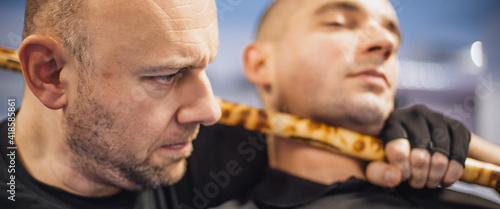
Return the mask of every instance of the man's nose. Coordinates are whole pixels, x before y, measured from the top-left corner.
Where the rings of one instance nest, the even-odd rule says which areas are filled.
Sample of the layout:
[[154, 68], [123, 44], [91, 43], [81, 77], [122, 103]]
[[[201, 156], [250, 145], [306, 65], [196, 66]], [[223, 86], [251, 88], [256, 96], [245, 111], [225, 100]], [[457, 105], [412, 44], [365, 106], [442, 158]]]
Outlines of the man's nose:
[[213, 93], [210, 82], [204, 70], [193, 70], [183, 84], [183, 89], [180, 96], [182, 101], [182, 104], [177, 113], [177, 119], [180, 124], [202, 124], [206, 126], [215, 124], [221, 118], [221, 109]]
[[398, 44], [399, 40], [398, 36], [387, 28], [383, 26], [380, 22], [376, 21], [371, 21], [366, 24], [362, 30], [359, 36], [359, 44], [358, 53], [362, 55], [367, 56], [374, 58], [379, 58], [385, 61], [391, 57], [395, 53], [397, 44]]

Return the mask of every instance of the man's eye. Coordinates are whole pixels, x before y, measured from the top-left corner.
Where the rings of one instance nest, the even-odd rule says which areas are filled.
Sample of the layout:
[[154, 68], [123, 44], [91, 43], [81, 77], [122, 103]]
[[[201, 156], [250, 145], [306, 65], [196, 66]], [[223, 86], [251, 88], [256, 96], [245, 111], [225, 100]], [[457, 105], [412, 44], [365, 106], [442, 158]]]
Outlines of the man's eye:
[[324, 24], [328, 26], [341, 27], [345, 25], [339, 22], [327, 22], [328, 23]]
[[162, 85], [170, 85], [179, 77], [183, 75], [184, 69], [182, 69], [176, 73], [170, 75], [160, 76], [154, 76], [149, 78], [151, 78], [158, 82]]
[[174, 74], [165, 76], [156, 76], [153, 78], [159, 82], [164, 85], [168, 85], [172, 83], [174, 78], [179, 74], [178, 73]]

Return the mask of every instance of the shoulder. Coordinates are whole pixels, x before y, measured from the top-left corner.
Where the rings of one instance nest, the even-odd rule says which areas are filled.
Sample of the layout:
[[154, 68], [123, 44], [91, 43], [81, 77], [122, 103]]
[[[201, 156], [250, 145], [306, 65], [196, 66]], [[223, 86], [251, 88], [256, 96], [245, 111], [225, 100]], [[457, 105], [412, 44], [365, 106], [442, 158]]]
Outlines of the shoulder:
[[251, 187], [258, 183], [267, 167], [267, 152], [265, 144], [265, 135], [260, 133], [245, 130], [241, 128], [217, 124], [209, 127], [201, 126], [199, 134], [197, 138], [193, 143], [194, 151], [188, 161], [186, 174], [181, 181], [174, 186], [179, 198], [179, 202], [190, 206], [197, 205], [201, 208], [212, 207], [232, 199], [244, 196]]

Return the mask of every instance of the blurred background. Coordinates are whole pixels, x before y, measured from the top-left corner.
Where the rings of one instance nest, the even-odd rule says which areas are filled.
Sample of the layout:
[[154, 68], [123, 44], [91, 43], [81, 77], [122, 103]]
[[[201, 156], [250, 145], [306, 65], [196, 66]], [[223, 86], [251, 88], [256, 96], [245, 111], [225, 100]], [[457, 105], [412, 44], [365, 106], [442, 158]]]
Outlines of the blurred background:
[[[499, 145], [500, 142], [500, 0], [390, 0], [397, 12], [403, 37], [401, 49], [399, 55], [401, 62], [401, 73], [397, 101], [398, 106], [404, 107], [420, 103], [442, 112], [463, 122], [475, 133]], [[217, 60], [208, 67], [207, 73], [212, 83], [215, 94], [225, 99], [260, 107], [258, 97], [252, 85], [246, 81], [242, 72], [241, 54], [244, 47], [251, 41], [258, 19], [270, 0], [217, 0], [220, 35], [220, 52]], [[25, 2], [17, 0], [0, 0], [0, 46], [17, 49], [21, 41]], [[21, 103], [24, 85], [21, 73], [0, 70], [0, 120], [7, 117], [7, 99], [15, 98], [18, 107]], [[483, 196], [500, 203], [500, 196], [492, 190], [460, 182], [451, 188]]]

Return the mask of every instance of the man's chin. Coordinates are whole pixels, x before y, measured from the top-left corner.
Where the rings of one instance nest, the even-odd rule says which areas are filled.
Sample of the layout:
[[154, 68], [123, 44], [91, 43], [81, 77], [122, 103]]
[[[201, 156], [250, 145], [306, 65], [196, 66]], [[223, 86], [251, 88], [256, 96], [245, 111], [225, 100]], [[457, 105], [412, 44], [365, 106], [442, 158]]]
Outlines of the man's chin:
[[179, 181], [184, 175], [186, 171], [187, 164], [187, 160], [186, 159], [182, 159], [162, 169], [163, 172], [160, 174], [161, 178], [162, 185], [164, 186], [168, 186], [173, 184]]
[[342, 127], [357, 131], [363, 130], [364, 129], [359, 127], [379, 127], [385, 118], [392, 106], [392, 104], [388, 104], [388, 102], [379, 96], [369, 93], [358, 94], [346, 98], [341, 104], [335, 105], [336, 104], [323, 105], [323, 107], [337, 108], [333, 111], [326, 108], [316, 108], [315, 114], [313, 115], [312, 119], [330, 125]]
[[186, 170], [187, 160], [183, 158], [175, 161], [176, 162], [171, 162], [167, 165], [150, 167], [149, 173], [141, 177], [143, 178], [135, 178], [132, 176], [127, 177], [129, 183], [122, 184], [118, 182], [118, 186], [127, 190], [134, 191], [142, 191], [153, 188], [156, 188], [160, 186], [169, 186], [174, 184], [180, 180], [184, 175]]

